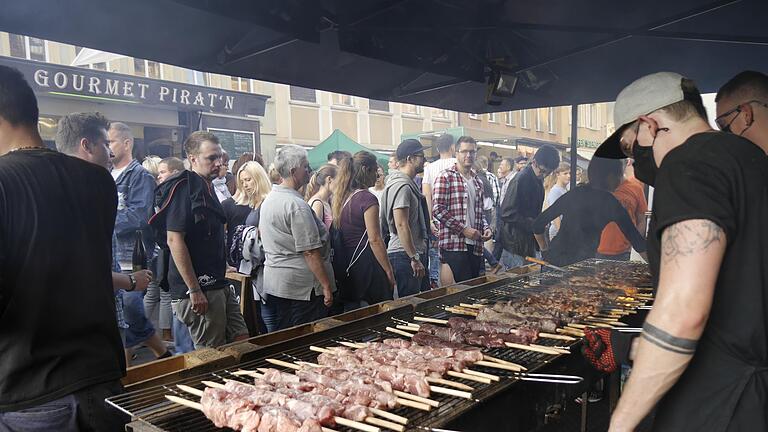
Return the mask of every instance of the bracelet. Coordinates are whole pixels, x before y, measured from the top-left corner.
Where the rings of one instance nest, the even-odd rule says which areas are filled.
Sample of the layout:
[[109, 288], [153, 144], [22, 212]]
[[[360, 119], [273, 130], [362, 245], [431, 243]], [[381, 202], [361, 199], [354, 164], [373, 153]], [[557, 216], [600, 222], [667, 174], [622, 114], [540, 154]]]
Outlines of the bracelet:
[[128, 275], [130, 282], [130, 288], [125, 291], [134, 291], [136, 287], [136, 281], [135, 277], [131, 274], [128, 274]]

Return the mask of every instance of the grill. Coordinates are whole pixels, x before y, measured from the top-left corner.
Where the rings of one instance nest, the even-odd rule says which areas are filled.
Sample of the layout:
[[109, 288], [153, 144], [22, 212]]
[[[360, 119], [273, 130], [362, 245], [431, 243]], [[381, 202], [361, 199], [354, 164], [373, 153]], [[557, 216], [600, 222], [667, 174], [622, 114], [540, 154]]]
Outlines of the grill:
[[[369, 342], [398, 336], [385, 329], [403, 322], [414, 322], [415, 315], [446, 320], [451, 315], [443, 309], [464, 302], [490, 302], [518, 299], [531, 293], [546, 290], [547, 286], [562, 281], [563, 273], [537, 273], [478, 285], [459, 292], [421, 302], [412, 307], [406, 306], [333, 328], [261, 348], [236, 366], [188, 378], [169, 384], [127, 393], [107, 399], [108, 403], [131, 416], [135, 420], [130, 426], [135, 430], [168, 431], [219, 431], [201, 412], [181, 406], [167, 400], [165, 395], [173, 395], [194, 401], [199, 399], [178, 389], [177, 384], [183, 384], [203, 390], [203, 380], [223, 383], [225, 379], [251, 383], [252, 378], [233, 374], [238, 370], [255, 370], [259, 368], [282, 368], [269, 363], [266, 359], [276, 359], [288, 362], [302, 361], [315, 362], [317, 355], [309, 346], [329, 347], [343, 342]], [[453, 377], [446, 377], [474, 388], [471, 400], [434, 393], [429, 397], [439, 402], [440, 406], [428, 412], [402, 406], [391, 412], [409, 418], [406, 430], [427, 430], [448, 425], [480, 404], [513, 387], [524, 387], [514, 372], [474, 365], [470, 369], [500, 377], [500, 380], [486, 384]], [[553, 371], [552, 364], [570, 360], [563, 357], [581, 357], [576, 354], [569, 356], [560, 356], [507, 348], [483, 349], [487, 355], [525, 366], [529, 373]], [[566, 276], [594, 273], [595, 269], [608, 266], [615, 269], [635, 265], [630, 263], [608, 262], [597, 260], [589, 260], [568, 267]], [[567, 341], [541, 338], [537, 343], [541, 345], [557, 346], [571, 349], [580, 344], [581, 340]], [[334, 429], [340, 431], [353, 431], [338, 425]]]

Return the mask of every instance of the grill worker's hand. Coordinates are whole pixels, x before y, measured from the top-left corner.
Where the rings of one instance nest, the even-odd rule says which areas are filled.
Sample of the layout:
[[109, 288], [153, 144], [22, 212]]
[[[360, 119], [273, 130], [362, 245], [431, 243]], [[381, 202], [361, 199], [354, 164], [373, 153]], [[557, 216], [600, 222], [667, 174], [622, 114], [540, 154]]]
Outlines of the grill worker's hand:
[[582, 348], [582, 352], [584, 356], [596, 370], [608, 373], [614, 372], [623, 364], [630, 364], [630, 349], [633, 340], [637, 336], [626, 333], [623, 333], [604, 328], [596, 329], [588, 327], [584, 329], [585, 337], [585, 342]]

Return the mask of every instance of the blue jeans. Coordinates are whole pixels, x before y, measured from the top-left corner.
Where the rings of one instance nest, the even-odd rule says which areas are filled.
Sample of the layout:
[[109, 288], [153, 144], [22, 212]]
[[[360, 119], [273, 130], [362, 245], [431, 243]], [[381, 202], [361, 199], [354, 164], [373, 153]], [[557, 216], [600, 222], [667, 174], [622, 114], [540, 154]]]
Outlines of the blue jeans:
[[267, 298], [267, 303], [259, 302], [260, 306], [261, 318], [265, 326], [267, 332], [273, 332], [278, 330], [278, 322], [277, 311], [275, 306], [275, 302], [269, 302], [269, 298]]
[[439, 284], [440, 276], [440, 265], [439, 250], [437, 247], [435, 241], [435, 247], [430, 247], [428, 256], [429, 260], [429, 265], [428, 269], [430, 282], [434, 282]]
[[[402, 297], [415, 294], [429, 290], [429, 277], [424, 277], [418, 278], [413, 275], [413, 271], [410, 259], [404, 251], [387, 254], [392, 265], [397, 286], [396, 289], [398, 297]], [[428, 268], [428, 256], [420, 255], [420, 260], [425, 267]]]
[[325, 317], [327, 313], [322, 296], [317, 296], [313, 291], [309, 300], [305, 301], [301, 300], [288, 299], [269, 295], [267, 299], [267, 304], [272, 303], [276, 312], [275, 316], [277, 325], [277, 330], [281, 330], [303, 324], [309, 323]]
[[[497, 265], [499, 260], [495, 258], [492, 252], [487, 249], [487, 248], [483, 247], [483, 257], [487, 262], [489, 266], [493, 267]], [[482, 270], [484, 266], [481, 266], [481, 270]]]
[[147, 318], [145, 314], [143, 298], [144, 293], [140, 291], [134, 291], [130, 292], [123, 292], [124, 312], [124, 318], [129, 327], [126, 330], [126, 344], [125, 348], [132, 348], [144, 342], [154, 334], [155, 330], [151, 323]]
[[103, 399], [122, 393], [123, 389], [120, 381], [116, 381], [96, 385], [82, 389], [61, 398], [26, 409], [12, 412], [0, 412], [0, 432], [42, 432], [119, 431], [124, 429], [124, 425], [130, 419], [121, 412], [108, 405]]
[[188, 328], [173, 312], [172, 327], [175, 349], [176, 354], [180, 354], [194, 351], [194, 345]]

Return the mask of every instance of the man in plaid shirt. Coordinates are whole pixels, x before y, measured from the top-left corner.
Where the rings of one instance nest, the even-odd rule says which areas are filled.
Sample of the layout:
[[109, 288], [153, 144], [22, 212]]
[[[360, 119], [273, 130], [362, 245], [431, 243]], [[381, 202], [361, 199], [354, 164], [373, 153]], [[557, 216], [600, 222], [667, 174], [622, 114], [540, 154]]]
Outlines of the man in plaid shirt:
[[454, 281], [459, 282], [478, 277], [482, 263], [483, 242], [491, 238], [492, 234], [483, 212], [483, 185], [476, 172], [472, 169], [477, 153], [477, 142], [471, 137], [464, 136], [457, 140], [456, 165], [446, 169], [437, 177], [433, 194], [433, 215], [440, 223], [438, 242], [442, 263], [447, 264], [453, 276]]

